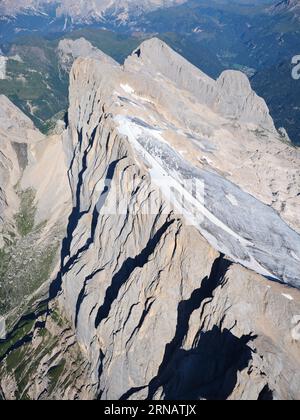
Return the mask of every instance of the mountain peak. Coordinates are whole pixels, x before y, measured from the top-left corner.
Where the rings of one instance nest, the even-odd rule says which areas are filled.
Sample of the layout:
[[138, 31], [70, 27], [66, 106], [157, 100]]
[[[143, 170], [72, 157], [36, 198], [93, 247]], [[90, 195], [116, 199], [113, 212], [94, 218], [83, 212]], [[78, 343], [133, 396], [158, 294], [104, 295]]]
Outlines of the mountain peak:
[[85, 39], [82, 37], [75, 40], [69, 39], [63, 39], [59, 42], [57, 50], [59, 62], [61, 68], [68, 73], [71, 69], [73, 63], [78, 57], [85, 58], [92, 58], [100, 61], [109, 63], [113, 64], [117, 64], [112, 58], [93, 46], [90, 42]]
[[154, 52], [158, 53], [160, 51], [164, 49], [170, 48], [166, 43], [157, 37], [152, 37], [152, 38], [145, 40], [133, 53], [133, 55], [136, 55], [140, 57], [140, 56], [147, 55], [154, 50]]
[[248, 77], [243, 73], [239, 71], [231, 70], [224, 71], [216, 81], [208, 76], [181, 56], [165, 43], [156, 37], [143, 42], [125, 62], [124, 68], [129, 71], [140, 71], [151, 73], [153, 78], [163, 77], [172, 82], [178, 88], [186, 90], [192, 95], [196, 97], [199, 102], [210, 107], [214, 111], [224, 116], [250, 123], [260, 125], [276, 134], [276, 130], [268, 108], [264, 100], [256, 95], [252, 89]]

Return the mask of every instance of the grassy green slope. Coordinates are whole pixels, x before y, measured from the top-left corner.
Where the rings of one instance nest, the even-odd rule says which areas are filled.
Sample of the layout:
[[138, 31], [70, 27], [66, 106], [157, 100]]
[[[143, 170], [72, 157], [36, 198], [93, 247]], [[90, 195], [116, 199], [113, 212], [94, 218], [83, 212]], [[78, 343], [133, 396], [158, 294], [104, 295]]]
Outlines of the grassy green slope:
[[121, 63], [131, 51], [139, 45], [141, 39], [133, 37], [117, 34], [109, 31], [90, 29], [82, 29], [69, 34], [57, 39], [51, 40], [38, 36], [28, 36], [19, 38], [10, 48], [9, 54], [10, 58], [7, 63], [6, 80], [0, 80], [0, 94], [4, 94], [12, 100], [24, 113], [30, 117], [41, 131], [47, 132], [49, 128], [53, 126], [51, 119], [67, 109], [68, 105], [68, 75], [60, 70], [56, 53], [57, 46], [61, 38], [67, 37], [73, 39], [84, 37], [97, 47], [114, 58]]
[[56, 41], [48, 41], [45, 39], [37, 37], [25, 37], [18, 41], [11, 47], [10, 54], [14, 58], [7, 61], [6, 80], [0, 80], [0, 93], [7, 96], [31, 118], [32, 118], [37, 127], [43, 130], [45, 122], [58, 112], [67, 107], [68, 85], [67, 75], [60, 74], [55, 51], [57, 45]]

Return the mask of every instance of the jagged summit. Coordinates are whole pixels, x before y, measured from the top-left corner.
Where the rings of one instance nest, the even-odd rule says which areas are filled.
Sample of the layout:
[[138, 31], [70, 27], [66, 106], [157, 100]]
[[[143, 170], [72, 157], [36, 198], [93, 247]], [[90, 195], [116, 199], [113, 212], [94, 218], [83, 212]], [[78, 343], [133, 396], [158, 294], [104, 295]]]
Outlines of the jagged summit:
[[70, 71], [74, 61], [79, 57], [86, 58], [93, 58], [97, 60], [107, 62], [111, 64], [118, 64], [112, 58], [93, 46], [89, 41], [82, 37], [75, 40], [68, 39], [64, 39], [60, 41], [58, 45], [57, 50], [59, 61], [61, 67], [64, 71], [68, 72]]
[[256, 94], [252, 89], [248, 77], [240, 71], [229, 70], [223, 72], [217, 80], [216, 86], [219, 91], [214, 105], [216, 109], [224, 115], [232, 118], [236, 118], [244, 122], [251, 122], [260, 125], [266, 129], [275, 133], [276, 131], [273, 120], [270, 115], [269, 110], [264, 100], [256, 95]]
[[200, 103], [208, 106], [214, 111], [222, 115], [238, 119], [243, 121], [260, 125], [269, 130], [275, 132], [276, 130], [267, 106], [264, 100], [260, 98], [252, 91], [249, 80], [245, 74], [241, 72], [232, 70], [223, 72], [220, 76], [217, 81], [213, 80], [178, 54], [162, 41], [157, 38], [153, 38], [142, 43], [140, 47], [125, 61], [125, 69], [130, 71], [131, 67], [135, 72], [142, 68], [146, 71], [152, 74], [154, 78], [161, 74], [173, 82], [177, 87], [188, 91], [197, 98]]

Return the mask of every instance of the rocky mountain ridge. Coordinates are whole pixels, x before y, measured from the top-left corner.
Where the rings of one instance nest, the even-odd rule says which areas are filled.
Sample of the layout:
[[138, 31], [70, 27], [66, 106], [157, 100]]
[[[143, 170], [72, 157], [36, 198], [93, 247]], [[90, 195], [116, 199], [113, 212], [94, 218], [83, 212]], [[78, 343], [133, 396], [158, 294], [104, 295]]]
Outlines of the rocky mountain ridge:
[[[245, 76], [239, 72], [227, 71], [215, 82], [156, 38], [143, 43], [121, 66], [102, 54], [77, 59], [70, 73], [70, 102], [66, 130], [54, 140], [59, 148], [63, 147], [64, 163], [59, 185], [68, 181], [72, 198], [61, 188], [55, 201], [60, 212], [51, 212], [53, 204], [48, 202], [52, 220], [66, 220], [64, 214], [69, 214], [60, 257], [51, 276], [48, 297], [43, 292], [27, 314], [0, 345], [0, 391], [2, 398], [61, 399], [299, 399], [299, 325], [300, 297], [299, 292], [300, 228], [298, 214], [300, 181], [298, 152], [282, 139], [275, 128], [264, 101], [253, 92]], [[31, 169], [37, 192], [43, 177]], [[42, 215], [46, 208], [39, 204], [44, 194], [36, 201]], [[45, 169], [48, 165], [38, 159], [38, 166]]]

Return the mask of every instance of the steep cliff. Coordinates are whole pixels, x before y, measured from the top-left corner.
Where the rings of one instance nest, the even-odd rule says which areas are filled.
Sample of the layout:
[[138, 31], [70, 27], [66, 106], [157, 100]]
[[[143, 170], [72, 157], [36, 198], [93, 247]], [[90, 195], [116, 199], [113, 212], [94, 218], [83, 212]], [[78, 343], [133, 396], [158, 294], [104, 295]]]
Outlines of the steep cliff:
[[[215, 82], [187, 62], [159, 40], [145, 41], [122, 66], [104, 57], [78, 59], [73, 66], [70, 77], [70, 104], [67, 129], [61, 136], [72, 199], [65, 236], [62, 242], [60, 264], [51, 280], [48, 297], [35, 301], [31, 309], [0, 344], [0, 390], [3, 398], [60, 399], [84, 398], [89, 399], [298, 399], [300, 354], [299, 339], [300, 306], [299, 279], [300, 244], [298, 213], [299, 203], [299, 154], [288, 144], [283, 143], [275, 129], [265, 104], [251, 89], [248, 81], [239, 72], [226, 72]], [[70, 207], [59, 194], [57, 213], [65, 214]], [[62, 184], [53, 176], [54, 191]], [[51, 215], [53, 203], [49, 203]]]

